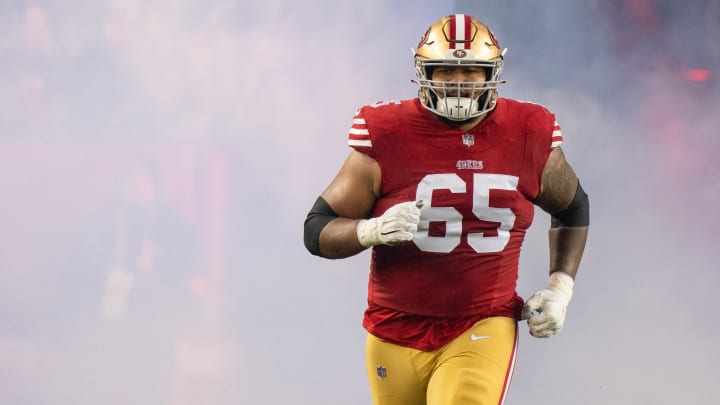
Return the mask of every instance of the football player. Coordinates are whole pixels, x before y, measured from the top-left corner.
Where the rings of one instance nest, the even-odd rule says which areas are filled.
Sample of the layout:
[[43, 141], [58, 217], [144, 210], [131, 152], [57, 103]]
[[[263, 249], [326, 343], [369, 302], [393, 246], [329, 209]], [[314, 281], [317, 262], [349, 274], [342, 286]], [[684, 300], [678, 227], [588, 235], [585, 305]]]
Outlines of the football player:
[[[366, 364], [373, 403], [385, 405], [416, 404], [443, 405], [503, 403], [515, 362], [518, 321], [526, 318], [530, 334], [543, 339], [561, 331], [588, 233], [589, 200], [561, 149], [563, 137], [554, 115], [541, 105], [497, 97], [505, 52], [489, 28], [474, 16], [457, 14], [444, 17], [427, 28], [415, 52], [418, 98], [365, 106], [356, 111], [347, 141], [352, 150], [336, 177], [314, 204], [305, 221], [305, 245], [312, 254], [328, 258], [345, 258], [372, 247], [367, 304], [363, 324], [368, 333], [366, 343]], [[516, 292], [519, 257], [524, 236], [533, 219], [535, 204], [551, 215], [549, 284], [524, 302]]]

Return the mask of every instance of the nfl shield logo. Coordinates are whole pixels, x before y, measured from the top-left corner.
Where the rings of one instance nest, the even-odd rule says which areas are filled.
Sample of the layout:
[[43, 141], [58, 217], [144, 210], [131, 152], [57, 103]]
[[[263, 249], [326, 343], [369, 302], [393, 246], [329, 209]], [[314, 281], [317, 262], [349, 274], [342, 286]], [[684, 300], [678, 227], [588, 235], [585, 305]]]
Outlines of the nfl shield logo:
[[474, 145], [474, 135], [470, 134], [465, 134], [463, 135], [462, 136], [462, 140], [463, 144], [469, 147], [473, 145]]
[[382, 379], [382, 380], [386, 379], [387, 375], [387, 371], [385, 367], [381, 366], [377, 366], [377, 369], [376, 367], [378, 377]]

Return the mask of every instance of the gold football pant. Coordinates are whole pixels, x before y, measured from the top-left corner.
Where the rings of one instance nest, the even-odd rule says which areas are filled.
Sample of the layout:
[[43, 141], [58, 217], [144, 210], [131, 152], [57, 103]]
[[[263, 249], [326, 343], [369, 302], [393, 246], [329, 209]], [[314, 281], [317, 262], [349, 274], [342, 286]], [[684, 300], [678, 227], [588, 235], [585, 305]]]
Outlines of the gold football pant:
[[368, 334], [366, 346], [366, 364], [372, 398], [374, 405], [502, 405], [511, 378], [515, 359], [517, 340], [517, 321], [507, 317], [493, 317], [479, 321], [461, 335], [440, 349], [432, 351], [424, 351], [395, 345]]

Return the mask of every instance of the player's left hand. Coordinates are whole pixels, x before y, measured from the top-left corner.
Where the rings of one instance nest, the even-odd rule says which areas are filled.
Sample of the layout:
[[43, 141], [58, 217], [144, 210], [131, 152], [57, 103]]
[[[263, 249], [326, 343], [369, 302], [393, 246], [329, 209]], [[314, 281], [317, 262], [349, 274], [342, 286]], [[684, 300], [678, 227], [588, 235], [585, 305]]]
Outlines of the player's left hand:
[[572, 292], [574, 284], [574, 280], [569, 274], [562, 272], [553, 272], [550, 276], [550, 280], [547, 289], [539, 291], [527, 300], [523, 308], [522, 319], [526, 319], [531, 336], [541, 338], [546, 338], [558, 333], [563, 328], [567, 307], [572, 297]]

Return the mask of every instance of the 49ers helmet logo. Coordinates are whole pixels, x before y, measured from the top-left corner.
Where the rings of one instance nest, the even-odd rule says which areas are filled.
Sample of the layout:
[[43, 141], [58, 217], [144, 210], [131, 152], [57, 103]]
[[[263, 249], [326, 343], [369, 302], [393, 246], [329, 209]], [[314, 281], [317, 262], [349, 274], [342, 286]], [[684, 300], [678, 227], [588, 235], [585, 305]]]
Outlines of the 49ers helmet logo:
[[461, 49], [458, 49], [453, 52], [453, 56], [457, 58], [463, 58], [468, 55], [466, 51]]

